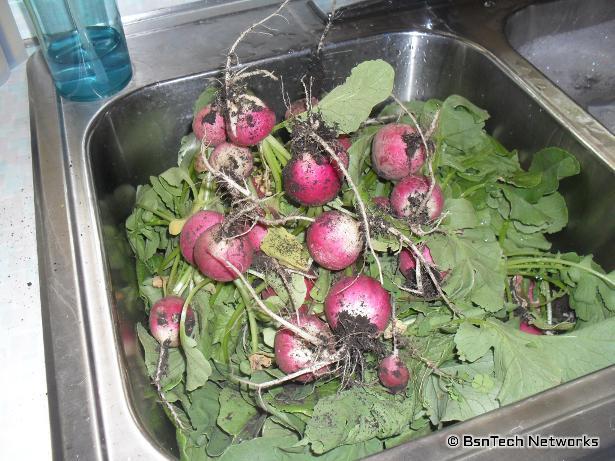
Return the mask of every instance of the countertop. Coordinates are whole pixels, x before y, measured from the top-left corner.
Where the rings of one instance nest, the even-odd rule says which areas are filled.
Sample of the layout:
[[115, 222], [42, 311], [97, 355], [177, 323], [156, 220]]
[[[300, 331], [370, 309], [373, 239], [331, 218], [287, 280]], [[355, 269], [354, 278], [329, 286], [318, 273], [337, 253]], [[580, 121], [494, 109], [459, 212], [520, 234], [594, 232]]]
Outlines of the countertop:
[[[34, 205], [26, 67], [25, 62], [12, 69], [8, 82], [0, 86], [0, 110], [2, 117], [0, 128], [0, 219], [4, 224], [0, 229], [0, 238], [3, 243], [0, 248], [0, 291], [6, 295], [1, 307], [2, 319], [0, 326], [0, 360], [3, 365], [3, 378], [0, 383], [0, 460], [48, 460], [52, 457], [41, 314]], [[189, 2], [194, 0], [154, 0], [148, 3], [141, 0], [117, 0], [123, 19], [132, 15]], [[21, 34], [25, 38], [33, 36], [22, 0], [9, 0]]]
[[0, 291], [6, 295], [1, 307], [2, 319], [0, 326], [0, 361], [3, 365], [3, 378], [0, 382], [0, 413], [1, 417], [0, 444], [0, 460], [51, 460], [51, 449], [40, 304], [32, 173], [26, 66], [25, 62], [12, 70], [9, 80], [0, 87], [0, 108], [2, 115], [2, 122], [0, 126], [0, 218], [4, 224], [0, 228], [0, 238], [3, 243], [0, 250]]

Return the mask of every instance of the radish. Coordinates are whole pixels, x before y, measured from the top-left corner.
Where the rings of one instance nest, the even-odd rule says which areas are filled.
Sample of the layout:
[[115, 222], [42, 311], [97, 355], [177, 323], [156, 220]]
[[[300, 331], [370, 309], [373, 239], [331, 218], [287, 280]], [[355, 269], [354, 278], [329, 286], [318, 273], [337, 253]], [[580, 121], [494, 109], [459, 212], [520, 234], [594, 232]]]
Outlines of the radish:
[[[301, 98], [291, 103], [289, 108], [285, 111], [285, 120], [287, 120], [298, 115], [307, 111], [308, 109], [306, 102], [307, 102], [307, 98]], [[318, 104], [319, 100], [315, 97], [311, 97], [311, 104], [312, 108]]]
[[230, 175], [234, 178], [246, 178], [250, 176], [254, 165], [252, 153], [249, 148], [234, 145], [230, 143], [225, 142], [218, 145], [213, 151], [209, 159], [210, 165], [216, 170], [221, 171]]
[[373, 141], [372, 150], [372, 164], [373, 168], [380, 177], [388, 180], [398, 180], [418, 171], [425, 161], [425, 151], [416, 129], [410, 125], [393, 123], [382, 127], [376, 134]]
[[[313, 346], [307, 343], [293, 332], [286, 328], [277, 330], [274, 341], [274, 350], [276, 362], [279, 368], [286, 374], [290, 374], [309, 367], [318, 361], [324, 358], [314, 350]], [[317, 337], [330, 336], [330, 330], [327, 324], [321, 320], [316, 315], [299, 313], [298, 318], [294, 316], [288, 321], [301, 328], [305, 331]], [[329, 367], [324, 367], [314, 372], [301, 375], [294, 380], [305, 383], [312, 381], [318, 377], [324, 375], [329, 371]]]
[[411, 176], [406, 177], [394, 186], [390, 196], [390, 202], [394, 214], [401, 218], [410, 218], [421, 223], [434, 220], [441, 214], [444, 202], [444, 198], [441, 189], [436, 183], [433, 188], [432, 193], [425, 207], [421, 212], [420, 217], [415, 215], [430, 187], [430, 179], [424, 176]]
[[202, 173], [208, 171], [207, 167], [204, 160], [205, 152], [200, 152], [195, 155], [194, 160], [194, 168], [197, 173]]
[[335, 169], [326, 157], [319, 155], [316, 156], [308, 152], [304, 152], [300, 154], [293, 156], [284, 168], [283, 175], [284, 189], [286, 193], [293, 201], [306, 206], [318, 206], [323, 205], [334, 199], [340, 190], [341, 184], [340, 179]]
[[[309, 298], [311, 298], [310, 292], [315, 285], [314, 281], [306, 277], [305, 276], [304, 281], [306, 288], [306, 296], [302, 302], [305, 302]], [[261, 299], [265, 300], [273, 296], [278, 296], [274, 289], [270, 286], [266, 287], [261, 293]]]
[[242, 273], [246, 272], [249, 268], [252, 262], [253, 256], [253, 248], [246, 238], [242, 237], [225, 238], [222, 234], [222, 224], [215, 224], [201, 234], [197, 240], [194, 249], [194, 259], [201, 273], [206, 276], [216, 281], [225, 282], [234, 280], [239, 277], [231, 268], [226, 265], [226, 260], [234, 266]]
[[[336, 141], [336, 142], [332, 144], [336, 152], [336, 154], [346, 170], [348, 170], [349, 164], [349, 155], [342, 145], [342, 144]], [[337, 174], [340, 181], [344, 180], [344, 174], [340, 167], [334, 159], [331, 159], [330, 161]]]
[[306, 236], [307, 249], [315, 262], [329, 270], [342, 270], [355, 262], [361, 253], [364, 243], [359, 223], [347, 215], [337, 210], [323, 212], [309, 227]]
[[390, 209], [390, 201], [388, 197], [377, 196], [372, 198], [372, 202], [376, 207], [386, 211]]
[[343, 149], [347, 151], [351, 147], [352, 143], [351, 138], [347, 135], [340, 135], [337, 139], [338, 143], [341, 145]]
[[[150, 330], [155, 339], [161, 344], [171, 347], [179, 347], [179, 337], [180, 319], [184, 301], [181, 297], [175, 296], [167, 296], [157, 301], [152, 307], [150, 311], [149, 322]], [[188, 305], [187, 309], [185, 323], [186, 334], [190, 335], [195, 324], [195, 318], [193, 310]]]
[[203, 210], [197, 212], [187, 220], [182, 229], [180, 236], [180, 250], [185, 260], [191, 264], [194, 264], [194, 246], [199, 236], [206, 230], [215, 224], [221, 223], [225, 217], [222, 214], [215, 211]]
[[535, 335], [543, 335], [544, 331], [532, 325], [525, 321], [521, 321], [519, 329], [523, 332], [528, 334]]
[[333, 285], [325, 299], [324, 310], [327, 320], [332, 329], [336, 330], [341, 314], [346, 314], [343, 316], [357, 319], [361, 316], [374, 326], [377, 332], [383, 332], [389, 323], [392, 309], [390, 301], [390, 295], [377, 280], [365, 275], [360, 275], [356, 277], [344, 277]]
[[381, 360], [378, 367], [378, 376], [382, 385], [388, 388], [392, 393], [396, 393], [402, 391], [407, 387], [410, 377], [410, 373], [407, 367], [399, 358], [396, 354], [392, 354]]
[[[413, 253], [409, 249], [403, 248], [399, 255], [399, 271], [404, 277], [414, 279], [416, 275], [415, 273], [416, 265], [416, 259]], [[420, 248], [422, 255], [428, 263], [433, 263], [433, 259], [429, 249], [427, 246], [423, 246]], [[442, 279], [445, 274], [444, 272], [439, 272]]]
[[247, 239], [255, 251], [259, 251], [262, 243], [268, 232], [267, 227], [261, 224], [257, 223], [246, 235]]
[[275, 114], [263, 101], [256, 97], [245, 94], [239, 98], [239, 104], [231, 104], [231, 111], [226, 123], [226, 127], [229, 138], [233, 144], [241, 146], [251, 146], [256, 144], [269, 135], [275, 124], [276, 119]]
[[212, 146], [214, 147], [226, 141], [226, 133], [224, 119], [217, 109], [211, 105], [207, 105], [197, 113], [193, 121], [192, 128], [196, 138], [204, 142], [205, 145]]

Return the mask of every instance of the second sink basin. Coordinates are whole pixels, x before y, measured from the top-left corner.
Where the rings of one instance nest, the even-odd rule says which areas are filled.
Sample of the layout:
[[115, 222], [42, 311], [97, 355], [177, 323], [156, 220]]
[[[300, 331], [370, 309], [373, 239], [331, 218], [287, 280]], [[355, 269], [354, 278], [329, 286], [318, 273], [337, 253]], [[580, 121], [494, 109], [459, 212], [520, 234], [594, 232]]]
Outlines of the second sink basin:
[[506, 32], [512, 46], [529, 61], [580, 105], [588, 111], [613, 133], [615, 132], [615, 3], [611, 0], [560, 0], [528, 6], [514, 14], [507, 23]]

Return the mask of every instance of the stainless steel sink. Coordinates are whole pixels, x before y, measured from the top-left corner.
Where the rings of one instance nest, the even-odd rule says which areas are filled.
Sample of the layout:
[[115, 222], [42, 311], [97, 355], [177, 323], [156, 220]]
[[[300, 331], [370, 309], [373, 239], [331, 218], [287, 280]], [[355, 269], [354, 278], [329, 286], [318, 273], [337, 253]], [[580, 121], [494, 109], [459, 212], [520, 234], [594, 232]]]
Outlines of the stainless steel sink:
[[615, 51], [615, 3], [610, 0], [560, 0], [530, 6], [519, 11], [510, 18], [506, 26], [506, 33], [513, 47], [567, 94], [604, 124], [611, 132], [615, 134]]
[[[176, 454], [173, 429], [159, 408], [145, 372], [134, 327], [143, 317], [141, 305], [136, 296], [132, 257], [124, 239], [123, 224], [134, 199], [134, 187], [175, 163], [180, 138], [189, 131], [193, 101], [219, 67], [226, 48], [245, 27], [266, 14], [267, 6], [212, 18], [206, 8], [183, 11], [127, 25], [128, 42], [134, 66], [134, 80], [121, 94], [104, 102], [72, 103], [57, 98], [40, 54], [32, 56], [28, 68], [42, 301], [54, 454], [57, 459], [113, 460], [173, 458]], [[474, 1], [365, 17], [333, 27], [323, 63], [321, 84], [325, 90], [342, 81], [354, 65], [366, 59], [383, 58], [396, 67], [396, 94], [402, 99], [444, 97], [452, 93], [462, 94], [492, 114], [489, 128], [506, 146], [519, 148], [525, 161], [539, 148], [552, 144], [568, 149], [582, 162], [583, 175], [564, 182], [564, 193], [570, 209], [570, 228], [554, 237], [557, 248], [595, 254], [606, 269], [613, 269], [615, 215], [611, 211], [615, 196], [615, 137], [512, 50], [504, 34], [505, 19], [524, 2], [499, 0], [496, 7], [486, 8]], [[590, 453], [600, 459], [613, 459], [615, 442], [611, 416], [615, 411], [615, 366], [378, 455], [379, 459], [490, 459], [492, 453], [482, 450], [455, 452], [445, 448], [447, 434], [527, 433], [590, 434], [602, 437], [601, 451]], [[284, 76], [286, 89], [298, 90], [296, 83], [312, 64], [309, 51], [319, 37], [323, 23], [303, 1], [295, 1], [286, 12], [289, 22], [279, 21], [275, 38], [252, 34], [240, 50], [240, 56]], [[277, 94], [280, 88], [268, 82], [253, 85], [256, 94]], [[502, 451], [497, 458], [510, 459], [519, 452]], [[588, 453], [566, 452], [567, 459], [576, 459]], [[535, 459], [550, 459], [548, 453], [533, 451]]]

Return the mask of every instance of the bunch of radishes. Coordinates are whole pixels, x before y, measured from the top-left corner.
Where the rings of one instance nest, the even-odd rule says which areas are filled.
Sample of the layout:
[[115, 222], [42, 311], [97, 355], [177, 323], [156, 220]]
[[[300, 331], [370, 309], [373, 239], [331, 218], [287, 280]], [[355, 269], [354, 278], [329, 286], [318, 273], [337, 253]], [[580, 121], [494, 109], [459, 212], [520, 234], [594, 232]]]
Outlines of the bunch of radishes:
[[[278, 367], [297, 381], [306, 382], [341, 369], [340, 363], [364, 352], [374, 352], [379, 358], [378, 375], [382, 384], [393, 392], [405, 389], [411, 374], [399, 356], [396, 342], [388, 356], [381, 337], [392, 321], [392, 305], [389, 293], [378, 280], [363, 274], [357, 263], [370, 243], [366, 229], [374, 215], [404, 221], [410, 226], [432, 224], [440, 216], [443, 206], [443, 193], [432, 177], [419, 175], [429, 157], [430, 146], [419, 128], [408, 124], [392, 123], [381, 127], [372, 140], [371, 166], [379, 177], [394, 184], [389, 198], [376, 196], [368, 207], [356, 194], [354, 211], [360, 211], [361, 219], [351, 210], [340, 208], [321, 211], [311, 222], [305, 233], [305, 244], [312, 259], [322, 270], [339, 272], [324, 301], [324, 320], [310, 310], [309, 303], [284, 318], [267, 310], [262, 301], [277, 293], [269, 286], [254, 303], [281, 326], [275, 336], [275, 359]], [[213, 210], [198, 210], [185, 221], [180, 236], [180, 249], [185, 261], [197, 267], [201, 274], [216, 282], [247, 281], [243, 275], [249, 270], [268, 232], [268, 223], [275, 221], [281, 225], [292, 220], [280, 219], [280, 212], [267, 203], [266, 191], [258, 190], [250, 179], [255, 171], [255, 159], [251, 148], [269, 136], [275, 125], [275, 115], [263, 101], [253, 96], [242, 95], [237, 105], [220, 98], [198, 111], [193, 121], [193, 132], [204, 148], [194, 158], [194, 169], [200, 173], [213, 174], [222, 190], [232, 197], [226, 215]], [[317, 113], [317, 98], [306, 98], [291, 104], [286, 113], [286, 127], [292, 136], [288, 144], [291, 156], [282, 171], [283, 187], [288, 201], [299, 206], [320, 207], [339, 197], [345, 182], [351, 182], [348, 172], [351, 138], [326, 125]], [[159, 342], [171, 347], [179, 346], [179, 322], [181, 311], [181, 298], [170, 296], [157, 302], [150, 313], [150, 329]], [[435, 267], [429, 248], [403, 249], [399, 254], [399, 270], [407, 279], [411, 291], [427, 296], [424, 287], [430, 282], [424, 266]], [[240, 210], [233, 201], [251, 203], [250, 212]], [[305, 277], [308, 301], [313, 282], [310, 277]], [[446, 274], [435, 270], [437, 284]], [[188, 305], [188, 318], [192, 324], [194, 314]], [[367, 345], [353, 348], [349, 343]]]

